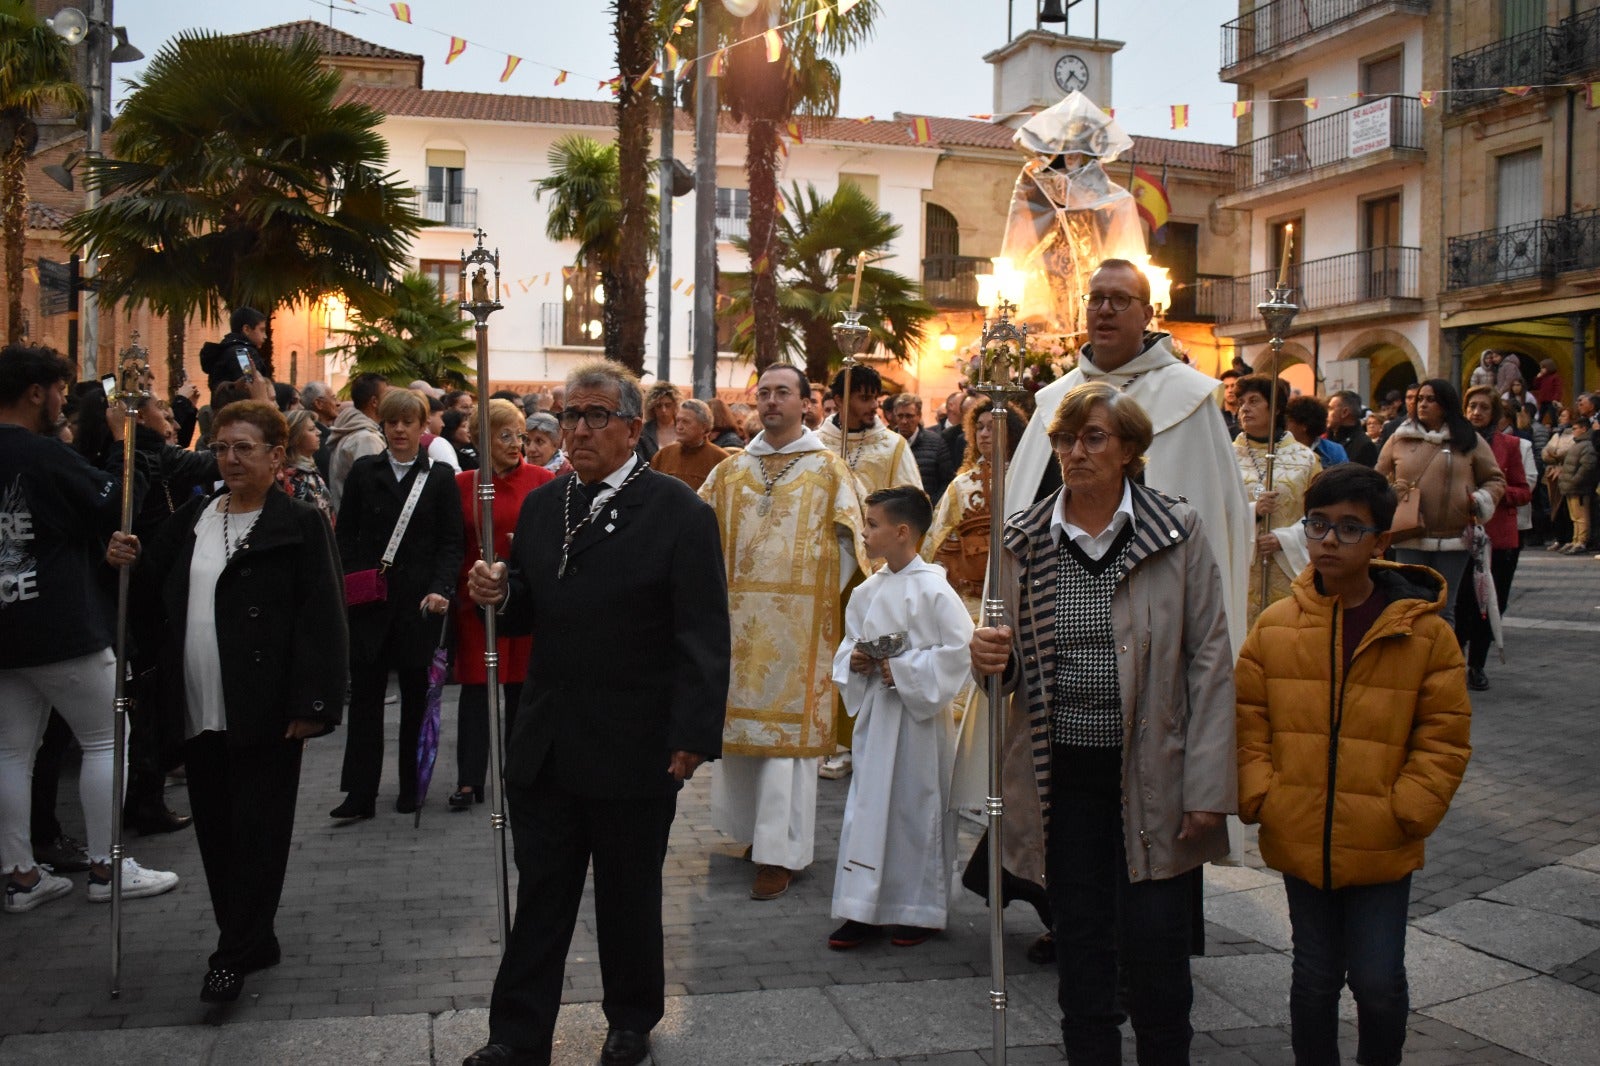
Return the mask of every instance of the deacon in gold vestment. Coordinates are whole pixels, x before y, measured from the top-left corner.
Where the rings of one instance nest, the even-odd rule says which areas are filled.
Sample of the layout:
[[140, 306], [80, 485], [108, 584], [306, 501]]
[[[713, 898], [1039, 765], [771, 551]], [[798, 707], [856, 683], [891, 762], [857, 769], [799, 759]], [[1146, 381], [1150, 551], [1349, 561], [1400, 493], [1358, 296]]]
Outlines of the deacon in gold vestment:
[[796, 367], [781, 365], [769, 369], [758, 382], [757, 405], [764, 428], [744, 450], [715, 467], [699, 493], [716, 512], [727, 566], [733, 650], [729, 699], [723, 737], [723, 759], [713, 776], [712, 809], [715, 827], [737, 840], [752, 842], [751, 859], [758, 865], [752, 897], [769, 900], [785, 891], [793, 873], [808, 866], [813, 856], [818, 757], [834, 751], [832, 656], [840, 638], [839, 592], [857, 569], [861, 511], [849, 468], [800, 422], [809, 385]]
[[[919, 468], [904, 436], [877, 420], [878, 401], [882, 393], [882, 378], [874, 368], [864, 366], [852, 368], [848, 404], [844, 399], [844, 371], [835, 374], [829, 390], [840, 413], [825, 419], [817, 433], [825, 446], [836, 455], [842, 455], [855, 477], [861, 500], [881, 489], [906, 485], [923, 487]], [[836, 755], [831, 752], [824, 759], [820, 772], [824, 778], [837, 779], [850, 773], [854, 718], [845, 713], [842, 702], [835, 705], [836, 741], [842, 750]], [[841, 449], [840, 420], [843, 416], [849, 419], [850, 430], [847, 445]]]

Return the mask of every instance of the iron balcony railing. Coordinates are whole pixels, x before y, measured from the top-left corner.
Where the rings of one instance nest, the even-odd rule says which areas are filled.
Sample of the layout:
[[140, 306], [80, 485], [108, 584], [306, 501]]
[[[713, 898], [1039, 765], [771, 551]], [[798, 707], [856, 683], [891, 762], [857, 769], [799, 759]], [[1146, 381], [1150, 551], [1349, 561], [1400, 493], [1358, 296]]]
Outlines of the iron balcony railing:
[[1235, 192], [1246, 191], [1345, 162], [1373, 152], [1394, 148], [1420, 150], [1423, 146], [1421, 101], [1415, 97], [1391, 96], [1368, 100], [1348, 109], [1280, 131], [1228, 150], [1234, 161]]
[[1448, 238], [1445, 286], [1451, 290], [1537, 278], [1549, 278], [1561, 273], [1600, 268], [1600, 209]]
[[1231, 282], [1233, 278], [1223, 275], [1198, 274], [1193, 282], [1187, 283], [1174, 279], [1170, 292], [1170, 306], [1162, 311], [1162, 319], [1178, 322], [1217, 322], [1217, 313], [1213, 302], [1214, 286], [1221, 282]]
[[[1290, 268], [1288, 282], [1295, 290], [1301, 313], [1340, 308], [1380, 299], [1419, 299], [1419, 247], [1383, 246], [1297, 264]], [[1247, 322], [1258, 318], [1257, 305], [1265, 300], [1269, 289], [1275, 285], [1279, 274], [1273, 269], [1200, 286], [1208, 291], [1197, 295], [1197, 303], [1214, 311], [1217, 323], [1232, 324]]]
[[[1395, 0], [1272, 0], [1222, 25], [1222, 66], [1224, 71], [1270, 51], [1299, 41], [1327, 28], [1356, 17], [1371, 9], [1392, 4]], [[1428, 10], [1426, 0], [1413, 0], [1402, 6], [1421, 12]]]
[[1600, 72], [1600, 7], [1569, 17], [1561, 23], [1563, 38], [1561, 43], [1562, 53], [1558, 58], [1567, 76], [1579, 76]]
[[993, 265], [988, 258], [954, 255], [940, 255], [923, 258], [923, 299], [936, 305], [947, 306], [977, 307], [977, 275], [992, 273]]
[[447, 227], [473, 229], [477, 224], [477, 189], [465, 189], [436, 192], [424, 189], [416, 191], [413, 205], [418, 215], [427, 220]]
[[719, 214], [716, 218], [716, 239], [723, 242], [731, 241], [737, 238], [748, 238], [749, 232], [749, 219], [747, 215], [739, 217]]
[[1558, 77], [1563, 31], [1553, 27], [1539, 27], [1452, 57], [1448, 109], [1456, 113], [1506, 98], [1505, 87], [1543, 85]]

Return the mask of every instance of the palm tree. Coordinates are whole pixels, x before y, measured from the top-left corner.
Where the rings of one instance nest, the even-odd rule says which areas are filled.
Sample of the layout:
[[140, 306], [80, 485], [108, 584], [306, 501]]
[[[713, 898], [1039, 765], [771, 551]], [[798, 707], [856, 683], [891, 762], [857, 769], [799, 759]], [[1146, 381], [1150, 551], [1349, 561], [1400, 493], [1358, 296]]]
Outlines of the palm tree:
[[[810, 381], [827, 381], [841, 356], [830, 330], [850, 304], [855, 257], [881, 255], [901, 233], [901, 227], [854, 184], [847, 181], [828, 199], [821, 198], [814, 186], [792, 185], [787, 200], [788, 208], [776, 221], [777, 247], [782, 249], [776, 269], [768, 272], [777, 289], [776, 332], [778, 352], [789, 361], [804, 364]], [[908, 359], [924, 337], [924, 326], [937, 312], [920, 298], [914, 281], [890, 270], [867, 266], [862, 275], [861, 303], [873, 343], [879, 343], [899, 360]], [[754, 283], [760, 275], [728, 274], [734, 295], [729, 314], [737, 321], [751, 321]], [[755, 349], [755, 331], [748, 325], [735, 331], [733, 348], [748, 357]], [[748, 252], [750, 241], [740, 238], [732, 243]]]
[[614, 286], [607, 290], [606, 313], [617, 326], [614, 354], [608, 330], [608, 354], [639, 374], [645, 366], [646, 278], [651, 250], [650, 233], [657, 229], [657, 216], [649, 206], [649, 149], [654, 96], [648, 83], [635, 87], [642, 73], [651, 67], [659, 45], [655, 6], [650, 0], [612, 0], [617, 68], [620, 75], [617, 110], [620, 244], [612, 270]]
[[463, 360], [464, 354], [475, 350], [475, 341], [465, 336], [471, 321], [462, 318], [454, 302], [441, 293], [433, 278], [412, 270], [394, 282], [391, 291], [391, 309], [379, 316], [359, 316], [352, 327], [333, 331], [343, 338], [339, 344], [319, 351], [323, 355], [341, 355], [354, 360], [348, 376], [353, 379], [363, 373], [376, 372], [394, 381], [424, 380], [439, 387], [466, 390], [475, 371]]
[[[545, 235], [552, 241], [578, 241], [575, 264], [598, 273], [605, 298], [602, 305], [602, 327], [606, 356], [624, 363], [622, 339], [622, 260], [624, 240], [618, 145], [604, 145], [590, 137], [574, 134], [561, 138], [551, 148], [547, 157], [552, 173], [535, 181], [537, 199], [551, 195]], [[656, 197], [646, 192], [645, 248], [653, 247], [656, 236]], [[641, 331], [637, 352], [638, 364], [627, 364], [639, 370], [643, 365], [643, 336]], [[642, 299], [643, 279], [641, 275], [638, 288]]]
[[0, 230], [4, 243], [4, 278], [7, 296], [7, 341], [14, 344], [22, 339], [22, 275], [24, 255], [27, 196], [25, 164], [37, 144], [38, 130], [34, 118], [47, 105], [76, 110], [87, 106], [87, 99], [75, 81], [71, 47], [38, 18], [26, 0], [0, 0]]
[[[827, 18], [820, 33], [814, 26], [812, 0], [769, 0], [748, 17], [734, 22], [728, 39], [747, 41], [728, 51], [728, 65], [721, 89], [723, 101], [735, 118], [748, 122], [746, 167], [750, 206], [749, 245], [753, 274], [752, 291], [755, 366], [759, 371], [777, 360], [779, 351], [778, 285], [775, 273], [769, 268], [784, 256], [777, 224], [777, 160], [780, 128], [795, 116], [826, 117], [837, 112], [841, 81], [839, 67], [828, 58], [858, 46], [869, 37], [880, 9], [877, 0], [862, 0], [844, 14]], [[786, 27], [778, 31], [784, 48], [778, 62], [769, 62], [762, 37], [772, 19]]]
[[[320, 66], [317, 45], [304, 37], [286, 48], [245, 38], [186, 31], [156, 53], [117, 118], [112, 157], [89, 161], [89, 177], [107, 196], [94, 210], [77, 214], [66, 226], [67, 239], [102, 257], [101, 299], [143, 302], [172, 322], [196, 313], [213, 322], [225, 309], [248, 305], [266, 312], [336, 293], [367, 315], [381, 315], [390, 308], [389, 281], [409, 261], [410, 242], [425, 224], [412, 209], [410, 188], [382, 169], [388, 159], [379, 112], [362, 104], [336, 103], [342, 75]], [[169, 359], [181, 360], [181, 335], [169, 335]]]

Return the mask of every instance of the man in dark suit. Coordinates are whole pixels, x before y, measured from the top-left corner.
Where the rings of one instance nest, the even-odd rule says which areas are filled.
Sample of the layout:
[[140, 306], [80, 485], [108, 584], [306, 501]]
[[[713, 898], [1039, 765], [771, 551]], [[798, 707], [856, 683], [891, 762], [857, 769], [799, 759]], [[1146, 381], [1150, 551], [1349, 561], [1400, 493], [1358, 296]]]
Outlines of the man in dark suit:
[[730, 674], [730, 628], [722, 551], [713, 511], [679, 480], [650, 470], [633, 452], [642, 427], [642, 400], [636, 379], [613, 362], [582, 365], [568, 378], [561, 422], [566, 453], [575, 470], [528, 495], [518, 522], [509, 563], [473, 565], [468, 590], [475, 603], [498, 610], [506, 633], [532, 633], [534, 652], [507, 753], [505, 778], [519, 880], [516, 918], [491, 999], [490, 1043], [467, 1058], [463, 1066], [548, 1066], [567, 953], [590, 860], [595, 870], [595, 906], [608, 1033], [599, 1060], [605, 1066], [630, 1066], [648, 1057], [648, 1035], [665, 1010], [661, 872], [679, 790], [701, 762], [718, 757]]

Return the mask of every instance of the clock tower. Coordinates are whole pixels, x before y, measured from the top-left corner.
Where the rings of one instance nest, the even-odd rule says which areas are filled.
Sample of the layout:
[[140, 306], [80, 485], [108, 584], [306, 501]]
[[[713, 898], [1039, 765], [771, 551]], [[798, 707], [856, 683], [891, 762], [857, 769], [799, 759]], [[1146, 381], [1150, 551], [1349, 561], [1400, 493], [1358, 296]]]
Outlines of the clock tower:
[[994, 121], [1015, 127], [1021, 125], [1032, 114], [1058, 102], [1071, 91], [1079, 91], [1103, 109], [1112, 106], [1112, 56], [1123, 47], [1123, 42], [1063, 35], [1040, 29], [1029, 29], [982, 58], [994, 67]]

